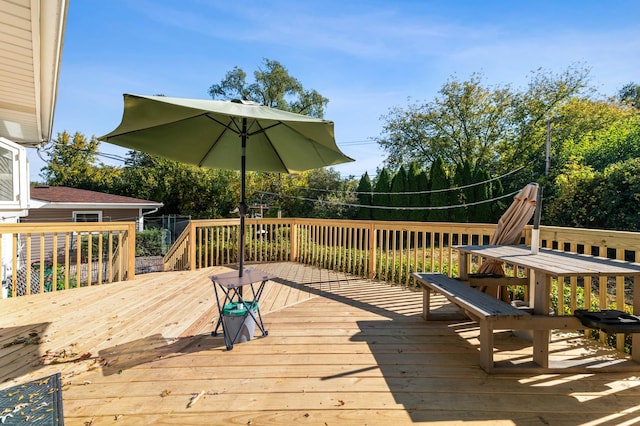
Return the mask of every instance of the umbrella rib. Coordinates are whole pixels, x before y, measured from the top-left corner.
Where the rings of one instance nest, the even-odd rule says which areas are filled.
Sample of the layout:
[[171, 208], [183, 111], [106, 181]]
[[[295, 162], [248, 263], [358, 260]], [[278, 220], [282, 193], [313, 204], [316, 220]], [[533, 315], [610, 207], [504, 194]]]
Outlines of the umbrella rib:
[[[209, 148], [205, 154], [201, 159], [198, 164], [199, 167], [201, 167], [209, 156], [215, 147], [225, 134], [226, 134], [227, 130], [239, 135], [242, 131], [235, 131], [231, 126], [216, 119], [215, 118], [205, 114], [205, 118], [206, 117], [214, 121], [226, 129], [219, 134], [215, 141], [211, 144]], [[232, 116], [231, 118], [232, 122], [237, 125]]]
[[231, 132], [239, 135], [241, 134], [241, 130], [234, 118], [234, 117], [230, 116], [231, 122], [235, 125], [235, 129], [227, 123], [225, 123], [219, 120], [218, 119], [207, 114], [204, 116], [224, 127]]
[[256, 119], [256, 124], [258, 124], [259, 128], [259, 130], [254, 132], [248, 133], [247, 137], [248, 136], [252, 136], [257, 134], [264, 133], [268, 130], [275, 127], [280, 125], [284, 125], [285, 124], [281, 121], [278, 122], [266, 127], [261, 127], [257, 121]]
[[279, 122], [273, 125], [263, 128], [257, 120], [256, 123], [260, 129], [260, 131], [254, 132], [252, 134], [264, 133], [265, 139], [266, 139], [273, 150], [284, 169], [289, 173], [289, 169], [285, 163], [284, 162], [279, 152], [275, 147], [266, 131], [267, 130], [278, 125], [285, 124], [281, 122]]

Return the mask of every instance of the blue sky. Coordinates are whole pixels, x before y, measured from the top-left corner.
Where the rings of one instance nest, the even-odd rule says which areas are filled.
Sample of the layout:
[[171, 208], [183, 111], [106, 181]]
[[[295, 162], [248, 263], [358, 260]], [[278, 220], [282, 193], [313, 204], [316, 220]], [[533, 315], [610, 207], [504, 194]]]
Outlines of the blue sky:
[[[614, 95], [626, 82], [640, 83], [640, 0], [597, 1], [593, 0], [479, 1], [464, 0], [318, 1], [111, 0], [107, 1], [75, 0], [69, 6], [53, 134], [64, 131], [100, 136], [119, 125], [123, 107], [122, 93], [187, 97], [208, 99], [208, 87], [221, 81], [234, 66], [242, 67], [250, 76], [266, 58], [281, 62], [307, 89], [315, 89], [330, 100], [324, 117], [335, 122], [336, 142], [356, 162], [335, 167], [344, 175], [374, 174], [386, 156], [371, 139], [380, 135], [384, 116], [392, 107], [405, 106], [411, 101], [431, 100], [452, 74], [463, 81], [476, 71], [483, 74], [487, 84], [510, 84], [517, 88], [525, 87], [531, 72], [539, 68], [559, 73], [577, 62], [591, 68], [592, 83], [602, 95]], [[44, 162], [30, 149], [31, 179], [37, 181]], [[126, 150], [101, 142], [100, 151], [124, 156]], [[122, 165], [104, 157], [104, 163]]]

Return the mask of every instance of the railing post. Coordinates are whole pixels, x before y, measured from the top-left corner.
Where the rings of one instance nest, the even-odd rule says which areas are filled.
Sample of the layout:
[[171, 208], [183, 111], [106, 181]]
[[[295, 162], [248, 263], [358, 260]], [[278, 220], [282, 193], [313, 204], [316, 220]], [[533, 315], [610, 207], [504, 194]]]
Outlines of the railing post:
[[188, 243], [189, 251], [189, 257], [188, 261], [189, 265], [189, 270], [194, 271], [196, 270], [196, 246], [197, 242], [196, 239], [196, 227], [194, 221], [189, 221], [189, 232], [188, 237], [189, 245]]
[[298, 225], [294, 218], [290, 226], [290, 245], [291, 249], [290, 252], [290, 261], [295, 262], [297, 258], [298, 246], [297, 238], [298, 232]]
[[128, 225], [128, 259], [127, 276], [127, 280], [133, 280], [135, 277], [136, 253], [136, 225], [134, 221]]
[[369, 227], [368, 246], [369, 257], [368, 266], [368, 278], [373, 279], [375, 275], [375, 266], [376, 262], [375, 251], [376, 246], [375, 241], [375, 234], [376, 230], [374, 222], [371, 222]]

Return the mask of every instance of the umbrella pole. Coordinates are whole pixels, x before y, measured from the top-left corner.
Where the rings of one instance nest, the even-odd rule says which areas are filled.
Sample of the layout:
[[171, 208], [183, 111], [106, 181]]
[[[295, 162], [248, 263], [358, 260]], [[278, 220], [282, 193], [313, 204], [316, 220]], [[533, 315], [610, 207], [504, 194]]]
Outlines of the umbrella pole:
[[243, 277], [245, 244], [245, 217], [248, 209], [247, 208], [245, 197], [246, 163], [246, 153], [247, 131], [247, 119], [243, 117], [242, 124], [242, 133], [241, 137], [242, 141], [241, 166], [241, 196], [239, 208], [240, 220], [240, 230], [239, 235], [240, 239], [239, 248], [239, 277]]

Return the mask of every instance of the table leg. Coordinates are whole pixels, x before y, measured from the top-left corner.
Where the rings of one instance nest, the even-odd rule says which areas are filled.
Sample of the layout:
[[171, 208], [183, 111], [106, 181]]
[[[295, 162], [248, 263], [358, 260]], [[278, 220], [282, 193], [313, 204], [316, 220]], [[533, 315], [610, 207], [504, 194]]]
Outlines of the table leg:
[[459, 259], [459, 276], [461, 280], [468, 280], [470, 260], [470, 256], [465, 252], [458, 251]]
[[[640, 276], [632, 276], [633, 282], [633, 315], [640, 315]], [[640, 333], [632, 333], [632, 352], [631, 356], [634, 361], [640, 362]]]
[[[549, 315], [551, 280], [552, 276], [536, 271], [531, 271], [535, 278], [534, 302], [533, 310], [535, 315]], [[550, 330], [534, 330], [533, 335], [533, 361], [540, 366], [544, 368], [549, 368], [549, 342]]]

